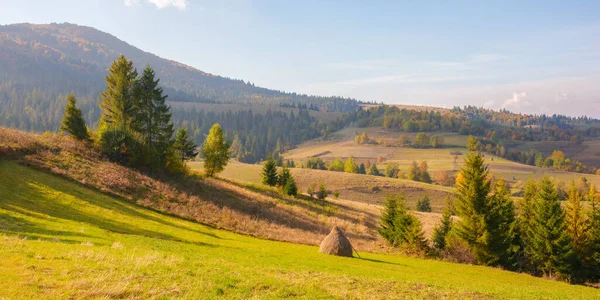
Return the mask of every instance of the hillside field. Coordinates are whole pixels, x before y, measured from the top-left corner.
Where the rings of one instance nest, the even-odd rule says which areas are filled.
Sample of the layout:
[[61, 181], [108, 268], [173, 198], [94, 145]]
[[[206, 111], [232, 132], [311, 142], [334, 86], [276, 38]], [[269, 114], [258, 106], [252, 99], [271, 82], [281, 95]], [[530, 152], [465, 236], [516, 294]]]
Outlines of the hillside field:
[[77, 183], [9, 161], [0, 160], [0, 258], [0, 288], [3, 297], [10, 298], [214, 298], [238, 299], [243, 298], [398, 298], [487, 299], [498, 298], [592, 299], [600, 297], [599, 290], [483, 267], [456, 264], [392, 255], [360, 253], [361, 258], [340, 258], [317, 253], [317, 247], [262, 240], [225, 231], [153, 211], [85, 187]]

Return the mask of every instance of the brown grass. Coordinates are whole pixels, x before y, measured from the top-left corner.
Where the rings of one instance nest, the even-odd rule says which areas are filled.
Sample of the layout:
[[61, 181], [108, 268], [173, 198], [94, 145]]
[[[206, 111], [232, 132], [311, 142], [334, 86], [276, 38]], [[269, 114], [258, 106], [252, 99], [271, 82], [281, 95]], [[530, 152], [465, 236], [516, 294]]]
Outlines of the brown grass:
[[373, 212], [367, 212], [339, 201], [327, 201], [321, 202], [304, 197], [299, 199], [283, 196], [274, 190], [256, 191], [236, 183], [215, 179], [202, 179], [197, 176], [181, 176], [176, 178], [154, 177], [107, 161], [103, 156], [87, 146], [68, 137], [52, 134], [41, 135], [0, 128], [0, 157], [15, 159], [26, 165], [32, 166], [76, 181], [87, 186], [138, 204], [139, 205], [217, 227], [262, 238], [306, 244], [317, 245], [335, 224], [344, 230], [357, 248], [362, 251], [381, 251], [386, 249], [383, 241], [376, 233], [378, 215]]

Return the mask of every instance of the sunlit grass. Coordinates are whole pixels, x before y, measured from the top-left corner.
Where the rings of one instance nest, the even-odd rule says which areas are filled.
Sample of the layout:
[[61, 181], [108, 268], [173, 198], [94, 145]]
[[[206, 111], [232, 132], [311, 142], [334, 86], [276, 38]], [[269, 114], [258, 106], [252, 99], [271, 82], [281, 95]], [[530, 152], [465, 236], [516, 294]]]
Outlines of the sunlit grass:
[[408, 258], [403, 256], [361, 253], [361, 258], [340, 258], [318, 254], [315, 247], [263, 240], [219, 230], [145, 209], [86, 188], [76, 183], [9, 162], [0, 160], [0, 297], [7, 298], [213, 298], [219, 296], [226, 298], [331, 298], [554, 298], [558, 299], [575, 298], [591, 299], [600, 297], [598, 290], [516, 274], [495, 269]]

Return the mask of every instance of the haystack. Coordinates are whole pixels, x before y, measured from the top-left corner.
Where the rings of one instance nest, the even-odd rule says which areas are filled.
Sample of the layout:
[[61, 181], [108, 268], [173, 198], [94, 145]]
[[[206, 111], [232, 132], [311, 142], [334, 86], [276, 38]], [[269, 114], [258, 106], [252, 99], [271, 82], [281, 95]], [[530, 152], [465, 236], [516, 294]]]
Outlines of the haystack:
[[319, 251], [322, 253], [333, 255], [351, 257], [353, 256], [353, 249], [351, 244], [349, 240], [341, 230], [336, 226], [334, 227], [321, 243]]

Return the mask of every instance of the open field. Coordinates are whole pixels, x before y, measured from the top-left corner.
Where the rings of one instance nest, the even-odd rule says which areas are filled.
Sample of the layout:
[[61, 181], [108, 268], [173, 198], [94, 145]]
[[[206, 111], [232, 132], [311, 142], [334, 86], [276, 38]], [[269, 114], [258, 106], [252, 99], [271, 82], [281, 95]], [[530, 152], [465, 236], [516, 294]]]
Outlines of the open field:
[[[227, 112], [246, 111], [250, 110], [254, 113], [263, 114], [269, 110], [274, 111], [281, 111], [287, 113], [293, 112], [297, 115], [299, 109], [269, 105], [228, 104], [214, 103], [205, 103], [183, 102], [178, 102], [170, 101], [169, 104], [175, 109], [181, 108], [186, 109], [191, 109], [195, 108], [199, 111], [202, 110], [216, 112]], [[310, 115], [318, 120], [331, 121], [335, 120], [339, 117], [341, 117], [345, 114], [341, 112], [326, 112], [309, 110]]]
[[221, 230], [150, 210], [85, 187], [78, 183], [14, 163], [0, 160], [0, 258], [0, 290], [5, 298], [217, 298], [233, 299], [250, 298], [372, 298], [405, 298], [478, 299], [503, 298], [590, 299], [600, 297], [599, 290], [483, 267], [456, 264], [392, 255], [360, 253], [361, 258], [340, 258], [317, 253], [317, 247], [263, 240]]
[[[375, 145], [359, 145], [354, 142], [354, 136], [364, 132], [373, 140], [381, 139], [389, 141], [390, 146], [397, 139], [400, 133], [387, 131], [379, 127], [370, 128], [347, 128], [337, 133], [334, 139], [326, 140], [320, 139], [309, 141], [298, 146], [298, 147], [283, 154], [286, 159], [293, 159], [297, 161], [304, 161], [309, 157], [316, 155], [326, 161], [332, 161], [335, 157], [345, 159], [351, 155], [355, 157], [358, 164], [367, 160], [374, 164], [379, 156], [383, 156], [384, 164], [377, 164], [381, 170], [386, 162], [397, 162], [404, 173], [413, 161], [427, 161], [430, 174], [434, 175], [436, 171], [445, 170], [455, 174], [462, 166], [466, 152], [467, 137], [452, 133], [435, 134], [445, 138], [445, 148], [435, 149], [418, 149], [407, 147], [403, 147]], [[578, 180], [582, 177], [586, 177], [588, 181], [600, 187], [600, 176], [596, 175], [575, 173], [535, 167], [514, 162], [494, 156], [486, 155], [486, 159], [490, 170], [496, 177], [504, 179], [513, 184], [533, 178], [538, 179], [546, 174], [563, 181]], [[579, 154], [591, 157], [600, 154], [600, 142], [585, 142], [586, 148]], [[464, 154], [459, 156], [455, 164], [454, 157], [450, 152], [460, 151]], [[406, 134], [409, 138], [414, 139], [414, 135]]]

